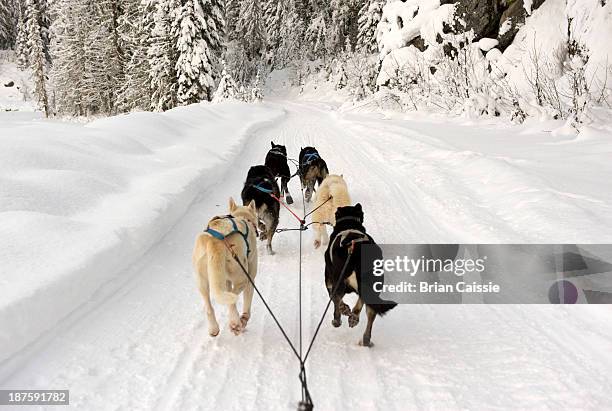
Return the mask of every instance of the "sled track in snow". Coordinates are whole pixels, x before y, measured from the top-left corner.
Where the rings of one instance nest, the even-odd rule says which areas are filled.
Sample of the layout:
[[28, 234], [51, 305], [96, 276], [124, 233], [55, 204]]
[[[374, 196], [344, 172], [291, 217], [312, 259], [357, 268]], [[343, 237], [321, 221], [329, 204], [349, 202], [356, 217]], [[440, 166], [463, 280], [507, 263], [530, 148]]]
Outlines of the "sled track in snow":
[[[459, 195], [452, 189], [465, 183], [435, 165], [437, 160], [425, 161], [438, 150], [453, 150], [443, 145], [438, 147], [416, 131], [404, 134], [392, 127], [376, 130], [372, 122], [352, 123], [317, 105], [283, 102], [287, 117], [252, 134], [234, 166], [215, 189], [202, 195], [173, 229], [132, 268], [134, 279], [91, 311], [85, 313], [38, 349], [19, 371], [0, 383], [0, 387], [71, 389], [71, 404], [79, 409], [188, 409], [215, 410], [294, 409], [300, 394], [298, 363], [257, 297], [246, 332], [236, 338], [228, 332], [226, 311], [217, 308], [221, 333], [216, 339], [207, 336], [205, 318], [191, 265], [192, 241], [211, 216], [226, 213], [228, 196], [238, 199], [249, 166], [263, 163], [271, 139], [287, 146], [290, 157], [296, 157], [301, 146], [315, 145], [333, 173], [344, 174], [353, 200], [364, 205], [366, 228], [379, 243], [465, 241], [484, 238], [501, 241], [521, 238], [512, 225], [497, 218], [504, 213], [467, 194]], [[478, 408], [611, 408], [611, 361], [600, 358], [612, 349], [612, 327], [603, 321], [611, 312], [605, 307], [477, 306], [420, 306], [399, 306], [374, 325], [372, 350], [356, 346], [366, 323], [363, 318], [358, 327], [333, 329], [327, 317], [307, 364], [309, 387], [317, 410], [360, 409], [374, 410]], [[260, 262], [256, 282], [292, 340], [298, 342], [298, 232], [285, 232], [274, 236], [275, 256], [266, 255], [265, 246], [259, 246]], [[303, 300], [303, 341], [307, 344], [328, 298], [323, 279], [323, 251], [312, 249], [311, 231], [304, 232]], [[296, 202], [292, 207], [301, 214], [302, 205], [298, 179], [292, 179], [289, 188]], [[296, 227], [295, 219], [282, 209], [279, 227]], [[584, 342], [578, 349], [571, 341]]]

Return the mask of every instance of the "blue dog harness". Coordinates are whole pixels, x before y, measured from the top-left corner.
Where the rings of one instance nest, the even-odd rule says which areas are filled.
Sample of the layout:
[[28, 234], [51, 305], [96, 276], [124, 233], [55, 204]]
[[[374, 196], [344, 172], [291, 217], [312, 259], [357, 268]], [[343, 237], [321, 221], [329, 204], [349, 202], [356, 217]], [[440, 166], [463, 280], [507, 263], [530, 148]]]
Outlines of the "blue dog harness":
[[304, 161], [304, 165], [308, 165], [309, 164], [316, 159], [320, 158], [319, 154], [315, 152], [311, 153], [309, 153], [305, 154], [303, 159]]
[[[272, 194], [273, 192], [273, 183], [268, 178], [264, 178], [261, 182], [261, 183], [251, 185], [254, 187], [254, 188], [264, 193], [268, 194]], [[267, 184], [271, 187], [269, 188], [264, 187], [264, 184]]]
[[245, 221], [246, 232], [243, 232], [239, 230], [234, 216], [230, 215], [224, 216], [217, 216], [212, 219], [214, 220], [223, 219], [227, 219], [231, 221], [232, 225], [232, 231], [226, 234], [224, 234], [214, 229], [208, 227], [203, 231], [215, 238], [223, 241], [232, 234], [237, 233], [241, 235], [245, 243], [247, 252], [247, 258], [250, 253], [250, 249], [248, 240], [249, 230], [248, 223]]

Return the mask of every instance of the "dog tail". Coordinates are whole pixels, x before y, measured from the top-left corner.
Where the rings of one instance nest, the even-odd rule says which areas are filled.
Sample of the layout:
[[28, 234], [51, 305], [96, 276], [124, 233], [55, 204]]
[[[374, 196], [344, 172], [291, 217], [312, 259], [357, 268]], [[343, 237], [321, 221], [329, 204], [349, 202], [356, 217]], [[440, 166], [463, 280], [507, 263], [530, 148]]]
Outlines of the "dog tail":
[[227, 288], [227, 282], [225, 274], [227, 268], [226, 247], [219, 240], [210, 240], [207, 245], [207, 256], [208, 254], [207, 269], [211, 288], [215, 299], [218, 303], [226, 305], [235, 304], [237, 300], [237, 295], [228, 291]]
[[393, 302], [386, 302], [382, 304], [366, 304], [375, 311], [377, 315], [382, 316], [383, 316], [389, 311], [397, 306], [397, 303]]

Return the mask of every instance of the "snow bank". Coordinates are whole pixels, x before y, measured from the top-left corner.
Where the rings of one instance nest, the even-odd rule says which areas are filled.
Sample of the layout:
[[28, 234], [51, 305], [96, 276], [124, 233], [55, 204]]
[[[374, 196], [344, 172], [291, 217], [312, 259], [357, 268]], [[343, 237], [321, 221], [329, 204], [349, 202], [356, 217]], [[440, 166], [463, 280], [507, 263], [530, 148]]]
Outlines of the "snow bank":
[[218, 105], [194, 105], [178, 108], [165, 113], [137, 113], [98, 120], [86, 125], [46, 121], [26, 113], [0, 113], [0, 257], [0, 362], [35, 339], [80, 305], [90, 300], [103, 285], [113, 280], [126, 281], [117, 275], [160, 240], [173, 224], [180, 218], [197, 195], [215, 184], [228, 168], [252, 130], [283, 115], [282, 111], [262, 105], [226, 103]]
[[[543, 120], [554, 118], [564, 118], [576, 128], [583, 124], [593, 124], [596, 119], [591, 111], [598, 107], [610, 108], [612, 95], [612, 2], [603, 3], [599, 0], [547, 0], [536, 9], [533, 1], [524, 1], [527, 18], [511, 43], [503, 53], [498, 48], [498, 40], [486, 37], [473, 44], [477, 49], [462, 46], [480, 37], [472, 30], [455, 34], [443, 32], [445, 27], [460, 27], [463, 20], [455, 15], [454, 5], [440, 5], [440, 1], [407, 0], [390, 2], [383, 8], [383, 18], [378, 26], [377, 33], [381, 64], [376, 84], [380, 87], [388, 87], [401, 94], [407, 107], [421, 110], [423, 106], [437, 108], [450, 113], [466, 113], [470, 115], [501, 115], [520, 122], [525, 115]], [[451, 51], [460, 54], [448, 61]], [[502, 25], [500, 33], [509, 28]], [[444, 50], [442, 42], [449, 46]]]
[[377, 29], [377, 41], [381, 57], [392, 51], [406, 46], [419, 35], [428, 44], [435, 44], [437, 36], [443, 34], [444, 23], [449, 23], [454, 19], [455, 5], [451, 4], [440, 5], [440, 0], [409, 0], [399, 1], [387, 3], [383, 10], [382, 17]]

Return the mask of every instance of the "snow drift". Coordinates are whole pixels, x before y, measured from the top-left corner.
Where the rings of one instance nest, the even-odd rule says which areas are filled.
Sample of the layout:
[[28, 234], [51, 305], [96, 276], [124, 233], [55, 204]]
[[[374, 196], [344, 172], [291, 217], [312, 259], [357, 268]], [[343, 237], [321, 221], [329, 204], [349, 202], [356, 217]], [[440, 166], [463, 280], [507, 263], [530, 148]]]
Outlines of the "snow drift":
[[197, 104], [162, 113], [137, 113], [98, 120], [85, 125], [31, 119], [32, 114], [4, 113], [0, 126], [0, 287], [0, 363], [50, 328], [79, 305], [89, 301], [102, 285], [112, 280], [125, 281], [117, 275], [163, 237], [198, 194], [213, 186], [228, 168], [253, 129], [283, 115], [282, 111], [262, 105], [229, 103], [218, 105]]

